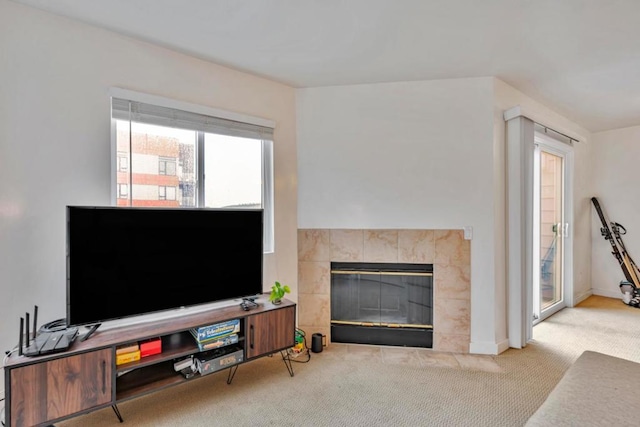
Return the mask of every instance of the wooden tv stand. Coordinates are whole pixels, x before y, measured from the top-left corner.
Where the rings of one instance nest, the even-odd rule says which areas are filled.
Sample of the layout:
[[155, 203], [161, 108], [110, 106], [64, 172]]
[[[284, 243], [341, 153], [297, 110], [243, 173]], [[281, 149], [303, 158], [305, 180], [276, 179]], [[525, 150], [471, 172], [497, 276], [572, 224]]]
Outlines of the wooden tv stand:
[[[290, 375], [294, 376], [291, 363], [284, 351], [295, 345], [296, 304], [286, 299], [276, 306], [269, 302], [266, 294], [257, 299], [258, 307], [245, 312], [238, 304], [176, 317], [110, 329], [98, 330], [86, 341], [76, 340], [68, 351], [36, 357], [27, 357], [14, 354], [8, 358], [5, 367], [5, 425], [13, 427], [32, 426], [45, 426], [57, 421], [111, 406], [118, 417], [122, 422], [117, 403], [202, 377], [198, 374], [189, 379], [174, 370], [173, 364], [175, 360], [198, 354], [200, 350], [189, 330], [196, 327], [214, 324], [235, 319], [241, 320], [238, 345], [242, 352], [242, 361], [229, 366], [227, 383], [231, 382], [238, 365], [280, 351]], [[130, 363], [116, 365], [116, 347], [158, 337], [162, 339], [162, 352]]]

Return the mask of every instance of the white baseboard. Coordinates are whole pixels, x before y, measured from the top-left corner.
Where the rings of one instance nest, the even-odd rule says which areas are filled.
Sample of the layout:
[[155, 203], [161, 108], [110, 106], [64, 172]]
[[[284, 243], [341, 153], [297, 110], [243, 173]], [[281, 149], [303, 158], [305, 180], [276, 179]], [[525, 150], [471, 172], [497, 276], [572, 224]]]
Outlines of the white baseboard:
[[498, 354], [500, 354], [510, 348], [508, 339], [506, 339], [504, 340], [499, 342], [498, 345]]
[[593, 292], [590, 290], [588, 291], [576, 296], [574, 296], [574, 306], [579, 304], [580, 303], [585, 300], [592, 295], [593, 295]]
[[497, 355], [504, 351], [508, 348], [508, 340], [504, 340], [499, 343], [491, 342], [485, 342], [481, 343], [475, 342], [471, 342], [469, 348], [469, 353], [474, 354]]
[[622, 294], [619, 289], [617, 290], [606, 289], [592, 288], [592, 291], [593, 295], [603, 296], [606, 297], [618, 299], [622, 299]]

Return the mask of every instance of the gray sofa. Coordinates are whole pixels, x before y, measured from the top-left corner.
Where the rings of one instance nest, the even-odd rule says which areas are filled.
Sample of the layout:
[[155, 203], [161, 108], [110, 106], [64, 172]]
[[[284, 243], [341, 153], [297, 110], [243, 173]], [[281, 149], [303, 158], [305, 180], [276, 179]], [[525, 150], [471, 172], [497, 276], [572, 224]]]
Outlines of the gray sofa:
[[640, 401], [640, 363], [635, 362], [592, 351], [584, 351], [566, 373], [544, 402], [526, 423], [526, 427], [553, 426], [640, 426], [640, 413], [637, 409]]

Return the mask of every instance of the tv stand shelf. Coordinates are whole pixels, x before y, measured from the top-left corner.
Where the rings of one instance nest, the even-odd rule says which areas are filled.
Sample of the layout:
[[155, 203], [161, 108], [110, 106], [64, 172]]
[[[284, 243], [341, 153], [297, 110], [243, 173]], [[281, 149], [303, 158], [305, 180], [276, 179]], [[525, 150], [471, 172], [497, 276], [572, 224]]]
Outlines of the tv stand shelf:
[[[46, 426], [58, 421], [111, 406], [119, 418], [118, 403], [199, 378], [199, 373], [188, 380], [173, 368], [174, 360], [199, 354], [200, 350], [189, 329], [239, 319], [240, 330], [238, 343], [230, 345], [242, 352], [242, 361], [213, 373], [228, 372], [228, 384], [239, 365], [273, 353], [286, 350], [295, 345], [296, 304], [286, 299], [278, 306], [269, 303], [266, 294], [257, 299], [258, 307], [247, 311], [242, 310], [238, 304], [180, 316], [103, 330], [99, 329], [86, 341], [76, 340], [68, 351], [34, 357], [12, 355], [7, 360], [5, 367], [5, 425], [14, 427], [29, 426]], [[158, 337], [162, 339], [162, 352], [133, 362], [116, 365], [116, 347]], [[283, 357], [289, 373], [293, 375], [291, 364]]]
[[117, 378], [116, 395], [116, 400], [119, 402], [135, 397], [173, 385], [182, 383], [190, 380], [185, 379], [182, 375], [174, 371], [172, 361], [166, 361], [152, 365], [145, 369], [137, 369], [127, 373]]

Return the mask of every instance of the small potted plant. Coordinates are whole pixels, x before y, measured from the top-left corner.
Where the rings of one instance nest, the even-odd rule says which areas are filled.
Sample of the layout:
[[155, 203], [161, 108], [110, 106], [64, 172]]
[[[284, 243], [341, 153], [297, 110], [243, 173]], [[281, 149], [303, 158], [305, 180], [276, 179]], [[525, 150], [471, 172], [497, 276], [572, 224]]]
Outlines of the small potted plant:
[[273, 286], [272, 286], [270, 295], [269, 300], [275, 305], [280, 304], [282, 299], [286, 293], [290, 293], [290, 289], [288, 285], [282, 285], [277, 280]]

